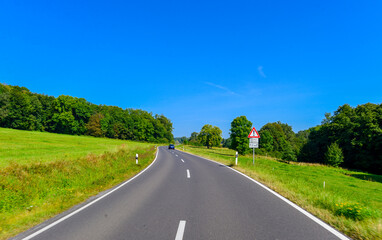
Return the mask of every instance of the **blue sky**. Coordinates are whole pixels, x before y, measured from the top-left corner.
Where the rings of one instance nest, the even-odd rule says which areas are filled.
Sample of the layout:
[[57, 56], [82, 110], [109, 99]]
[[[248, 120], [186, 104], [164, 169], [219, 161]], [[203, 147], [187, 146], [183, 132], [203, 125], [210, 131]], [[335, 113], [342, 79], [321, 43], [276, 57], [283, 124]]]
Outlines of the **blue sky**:
[[282, 121], [292, 126], [295, 132], [319, 125], [326, 112], [332, 112], [345, 103], [355, 106], [361, 103], [382, 103], [382, 2], [378, 0], [363, 1], [170, 1], [34, 1], [4, 0], [0, 2], [0, 83], [24, 86], [34, 92], [57, 96], [62, 94], [85, 98], [92, 103], [118, 106], [122, 108], [137, 108], [164, 115], [173, 121], [175, 136], [190, 136], [191, 132], [199, 132], [204, 123], [220, 127], [225, 138], [229, 136], [230, 123], [237, 116], [245, 115], [259, 129], [268, 122]]

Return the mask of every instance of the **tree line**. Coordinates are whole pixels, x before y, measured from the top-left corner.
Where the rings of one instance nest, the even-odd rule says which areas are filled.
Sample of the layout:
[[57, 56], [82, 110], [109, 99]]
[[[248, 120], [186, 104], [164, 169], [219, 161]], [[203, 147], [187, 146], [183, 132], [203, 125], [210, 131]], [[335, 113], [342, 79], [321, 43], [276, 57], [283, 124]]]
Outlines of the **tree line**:
[[90, 103], [83, 98], [62, 95], [58, 97], [49, 96], [30, 92], [27, 88], [23, 87], [0, 84], [0, 127], [27, 130], [42, 131], [75, 135], [88, 135], [98, 137], [104, 137], [129, 140], [165, 143], [172, 142], [174, 138], [172, 132], [173, 128], [172, 123], [169, 119], [162, 115], [154, 115], [143, 110], [135, 109], [124, 109], [114, 106], [98, 105]]
[[[340, 106], [333, 114], [325, 113], [325, 118], [320, 125], [297, 133], [293, 131], [291, 126], [285, 123], [278, 122], [268, 123], [263, 126], [259, 131], [261, 137], [259, 147], [256, 152], [262, 155], [272, 156], [287, 161], [293, 161], [326, 164], [334, 166], [340, 166], [352, 169], [356, 169], [378, 174], [382, 174], [382, 104], [377, 104], [367, 103], [356, 107], [352, 107], [347, 104]], [[215, 140], [214, 144], [207, 145], [205, 140], [206, 129], [217, 128], [210, 125], [208, 128], [203, 127], [200, 133], [193, 132], [189, 138], [183, 137], [178, 139], [179, 142], [187, 144], [207, 146], [207, 147], [218, 146], [228, 147], [237, 151], [243, 155], [250, 152], [248, 135], [252, 127], [252, 123], [244, 115], [236, 118], [231, 122], [230, 137], [222, 140], [221, 131], [207, 131]]]
[[343, 162], [340, 166], [368, 171], [373, 173], [382, 174], [382, 104], [377, 104], [367, 103], [356, 107], [352, 107], [347, 104], [339, 107], [333, 114], [326, 114], [324, 119], [320, 125], [308, 130], [309, 137], [307, 143], [302, 146], [299, 156], [299, 161], [323, 163], [327, 162], [327, 149], [332, 145], [336, 145], [343, 151]]

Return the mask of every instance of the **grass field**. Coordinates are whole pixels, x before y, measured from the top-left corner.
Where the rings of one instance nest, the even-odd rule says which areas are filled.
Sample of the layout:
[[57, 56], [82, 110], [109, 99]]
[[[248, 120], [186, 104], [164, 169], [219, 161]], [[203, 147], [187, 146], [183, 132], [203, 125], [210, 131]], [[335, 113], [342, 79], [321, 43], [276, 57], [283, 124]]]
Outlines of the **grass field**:
[[[155, 148], [153, 144], [88, 137], [71, 136], [47, 133], [32, 132], [0, 128], [0, 239], [6, 239], [60, 213], [98, 193], [107, 189], [135, 175], [150, 164], [155, 156]], [[135, 153], [139, 154], [139, 165], [135, 164]]]
[[[188, 152], [209, 158], [230, 166], [261, 182], [338, 229], [354, 239], [382, 239], [382, 176], [319, 165], [296, 163], [287, 163], [279, 161], [275, 159], [259, 156], [255, 160], [255, 165], [252, 165], [252, 155], [240, 156], [238, 166], [234, 166], [235, 160], [235, 151], [222, 148], [207, 149], [204, 147], [196, 147], [185, 145], [184, 150]], [[182, 146], [177, 149], [183, 150]]]
[[12, 162], [22, 164], [41, 162], [50, 162], [58, 160], [72, 160], [91, 154], [101, 154], [106, 151], [115, 152], [120, 145], [127, 144], [131, 147], [147, 146], [145, 143], [130, 142], [116, 139], [99, 138], [84, 136], [77, 136], [30, 131], [17, 130], [4, 128], [0, 128], [0, 168], [7, 166]]

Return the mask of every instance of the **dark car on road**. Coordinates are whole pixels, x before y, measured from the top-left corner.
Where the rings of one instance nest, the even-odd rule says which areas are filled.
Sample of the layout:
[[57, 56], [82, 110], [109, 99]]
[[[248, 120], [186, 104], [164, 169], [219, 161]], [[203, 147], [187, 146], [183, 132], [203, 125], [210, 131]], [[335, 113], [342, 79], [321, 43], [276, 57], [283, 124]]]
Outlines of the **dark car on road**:
[[175, 148], [174, 144], [170, 144], [168, 148], [169, 149], [175, 149]]

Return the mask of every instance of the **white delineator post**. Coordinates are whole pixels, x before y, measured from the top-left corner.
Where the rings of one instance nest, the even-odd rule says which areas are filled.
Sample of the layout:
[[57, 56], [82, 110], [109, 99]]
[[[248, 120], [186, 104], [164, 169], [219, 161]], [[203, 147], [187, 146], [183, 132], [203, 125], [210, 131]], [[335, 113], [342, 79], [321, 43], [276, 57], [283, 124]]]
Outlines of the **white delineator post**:
[[136, 164], [138, 164], [138, 154], [136, 154]]
[[238, 163], [238, 152], [236, 152], [235, 165], [239, 164]]

